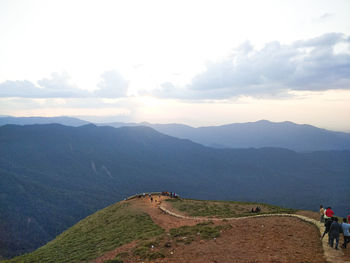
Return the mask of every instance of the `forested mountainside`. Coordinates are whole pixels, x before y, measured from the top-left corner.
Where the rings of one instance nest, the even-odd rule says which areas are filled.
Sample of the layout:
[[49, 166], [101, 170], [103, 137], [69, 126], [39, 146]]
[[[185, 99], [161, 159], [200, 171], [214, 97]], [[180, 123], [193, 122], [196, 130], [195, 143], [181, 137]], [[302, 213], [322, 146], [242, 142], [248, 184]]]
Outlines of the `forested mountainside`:
[[293, 208], [316, 209], [320, 204], [331, 205], [338, 215], [345, 215], [347, 206], [350, 201], [350, 151], [330, 151], [306, 153], [298, 153], [284, 149], [273, 148], [251, 149], [215, 149], [203, 146], [184, 139], [179, 139], [162, 134], [148, 127], [129, 127], [117, 128], [89, 125], [78, 127], [70, 127], [57, 124], [28, 126], [7, 125], [0, 127], [0, 247], [2, 256], [9, 257], [32, 250], [44, 244], [81, 219], [94, 212], [129, 195], [140, 192], [169, 190], [192, 198], [255, 201], [276, 204]]

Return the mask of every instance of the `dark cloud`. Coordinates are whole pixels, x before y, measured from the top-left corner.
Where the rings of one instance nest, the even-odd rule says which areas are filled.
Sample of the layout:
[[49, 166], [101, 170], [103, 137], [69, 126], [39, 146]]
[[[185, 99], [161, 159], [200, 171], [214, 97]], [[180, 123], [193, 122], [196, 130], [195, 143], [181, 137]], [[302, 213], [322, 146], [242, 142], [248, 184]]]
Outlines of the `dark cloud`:
[[127, 95], [128, 83], [118, 72], [114, 71], [108, 71], [106, 72], [105, 72], [101, 75], [102, 81], [98, 84], [99, 90], [95, 91], [94, 95], [98, 97], [113, 98], [126, 97]]
[[335, 45], [348, 42], [350, 38], [338, 33], [329, 33], [316, 38], [297, 41], [289, 45], [283, 45], [277, 41], [266, 44], [261, 50], [254, 50], [251, 44], [247, 42], [242, 45], [234, 51], [232, 55], [221, 61], [216, 63], [209, 63], [206, 70], [202, 73], [194, 77], [191, 83], [186, 89], [182, 89], [181, 93], [168, 83], [153, 93], [161, 97], [170, 97], [192, 99], [219, 99], [245, 95], [258, 97], [263, 96], [285, 96], [289, 90], [301, 90], [318, 91], [334, 89], [350, 89], [350, 57], [349, 53], [335, 53], [334, 50]]

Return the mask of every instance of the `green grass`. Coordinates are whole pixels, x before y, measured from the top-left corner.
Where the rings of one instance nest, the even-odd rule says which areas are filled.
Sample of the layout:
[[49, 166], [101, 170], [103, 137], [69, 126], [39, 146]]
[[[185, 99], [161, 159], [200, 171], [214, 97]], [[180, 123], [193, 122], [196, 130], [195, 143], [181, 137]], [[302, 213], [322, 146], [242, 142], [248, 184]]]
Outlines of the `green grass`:
[[53, 262], [57, 263], [82, 262], [96, 258], [104, 253], [124, 244], [128, 243], [134, 240], [143, 239], [147, 239], [161, 234], [165, 231], [155, 224], [148, 215], [134, 209], [127, 203], [117, 203], [102, 210], [86, 218], [75, 225], [44, 246], [29, 254], [23, 255], [10, 260], [5, 261], [6, 263], [19, 262], [23, 263], [32, 262]]
[[158, 237], [147, 239], [149, 240], [140, 241], [137, 245], [132, 251], [133, 256], [136, 256], [143, 260], [147, 260], [151, 261], [160, 258], [164, 258], [167, 253], [168, 255], [167, 249], [165, 246], [166, 243], [171, 243], [174, 241], [177, 243], [184, 243], [185, 245], [189, 244], [195, 240], [204, 239], [210, 239], [219, 237], [222, 230], [229, 228], [232, 225], [215, 225], [210, 220], [209, 222], [205, 222], [192, 226], [184, 226], [177, 228], [170, 229], [169, 233], [157, 236]]
[[187, 199], [167, 199], [166, 201], [171, 203], [174, 208], [179, 211], [189, 216], [206, 216], [211, 217], [226, 218], [248, 216], [256, 215], [256, 213], [251, 213], [251, 208], [258, 206], [262, 208], [262, 212], [258, 213], [260, 214], [289, 213], [294, 213], [296, 210], [284, 208], [272, 205], [247, 202], [227, 201], [206, 201]]
[[144, 241], [146, 242], [139, 243], [133, 250], [133, 255], [136, 256], [141, 257], [139, 258], [144, 259], [153, 260], [159, 258], [163, 258], [165, 257], [163, 253], [159, 251], [154, 251], [152, 250], [152, 246], [154, 247], [159, 246], [159, 243], [155, 241]]
[[219, 225], [214, 227], [213, 222], [209, 221], [210, 222], [206, 222], [200, 223], [194, 226], [183, 226], [179, 228], [175, 228], [170, 230], [170, 234], [172, 238], [176, 238], [177, 240], [178, 241], [188, 243], [192, 242], [196, 236], [200, 237], [202, 239], [210, 239], [219, 237], [222, 230], [228, 226]]
[[[10, 263], [22, 262], [25, 263], [48, 262], [57, 263], [86, 262], [96, 258], [108, 251], [112, 250], [124, 244], [129, 243], [134, 240], [139, 240], [138, 244], [131, 252], [133, 256], [137, 256], [147, 261], [165, 257], [166, 252], [165, 243], [170, 242], [189, 244], [195, 240], [202, 239], [210, 239], [219, 237], [222, 230], [230, 226], [229, 224], [223, 225], [214, 225], [212, 221], [200, 223], [194, 226], [185, 226], [169, 230], [169, 236], [165, 234], [164, 230], [155, 224], [148, 215], [133, 207], [128, 203], [117, 203], [102, 210], [86, 218], [75, 225], [44, 246], [29, 254], [23, 255], [3, 262]], [[273, 205], [226, 201], [205, 201], [185, 199], [169, 199], [173, 207], [179, 211], [191, 216], [203, 216], [224, 218], [227, 217], [237, 217], [256, 214], [249, 213], [250, 209], [258, 205], [263, 209], [263, 213], [293, 213], [295, 210], [278, 207]], [[124, 251], [123, 253], [108, 262], [122, 263], [124, 258], [128, 258], [132, 255]]]

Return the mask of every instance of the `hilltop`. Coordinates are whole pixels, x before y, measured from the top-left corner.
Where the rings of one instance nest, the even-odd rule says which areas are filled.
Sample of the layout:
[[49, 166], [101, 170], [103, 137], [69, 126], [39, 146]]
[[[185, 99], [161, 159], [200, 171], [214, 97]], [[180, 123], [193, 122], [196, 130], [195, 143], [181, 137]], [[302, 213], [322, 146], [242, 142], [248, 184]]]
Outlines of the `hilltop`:
[[149, 127], [124, 127], [120, 128], [100, 127], [91, 124], [78, 127], [72, 127], [55, 124], [45, 125], [7, 125], [0, 127], [0, 201], [1, 205], [0, 222], [0, 255], [7, 258], [29, 252], [43, 245], [85, 217], [136, 192], [168, 189], [172, 189], [183, 196], [200, 199], [223, 200], [241, 200], [262, 202], [300, 209], [316, 209], [321, 204], [332, 206], [341, 217], [348, 213], [349, 194], [350, 151], [332, 151], [308, 153], [297, 153], [289, 150], [274, 148], [252, 149], [215, 149], [203, 146], [184, 139], [180, 139], [162, 134]]
[[[349, 253], [327, 249], [325, 250], [320, 238], [319, 224], [311, 217], [318, 218], [317, 213], [288, 209], [270, 205], [245, 202], [213, 201], [205, 201], [185, 199], [172, 199], [154, 193], [152, 203], [149, 197], [137, 197], [114, 204], [84, 219], [35, 252], [6, 261], [6, 263], [25, 262], [94, 262], [98, 263], [107, 262], [127, 263], [132, 262], [250, 262], [327, 262], [330, 258], [335, 262], [349, 259]], [[249, 212], [258, 205], [262, 211], [258, 214]]]

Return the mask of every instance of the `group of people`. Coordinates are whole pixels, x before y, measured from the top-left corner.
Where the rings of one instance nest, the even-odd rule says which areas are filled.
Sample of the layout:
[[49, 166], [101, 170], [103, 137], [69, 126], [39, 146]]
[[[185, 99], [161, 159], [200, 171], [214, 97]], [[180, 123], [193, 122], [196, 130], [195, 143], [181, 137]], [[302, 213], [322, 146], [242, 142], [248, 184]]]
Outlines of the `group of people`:
[[[164, 196], [168, 196], [172, 198], [179, 198], [179, 195], [174, 192], [168, 192], [164, 191], [160, 193], [154, 193], [154, 195], [158, 195], [160, 201], [160, 197], [161, 195]], [[143, 193], [141, 194], [136, 194], [136, 197], [139, 198], [146, 198], [148, 196], [150, 201], [153, 202], [157, 202], [157, 199], [154, 199], [154, 198], [151, 193]]]
[[172, 198], [179, 198], [179, 195], [173, 192], [171, 192], [163, 191], [162, 194], [164, 196], [168, 196]]
[[348, 219], [344, 218], [343, 217], [342, 223], [339, 223], [339, 221], [338, 217], [335, 217], [335, 214], [331, 207], [327, 207], [325, 210], [321, 204], [320, 209], [320, 221], [325, 224], [325, 230], [322, 236], [322, 239], [328, 232], [328, 242], [329, 246], [333, 247], [334, 243], [334, 239], [335, 241], [335, 249], [339, 250], [338, 249], [338, 247], [340, 235], [342, 233], [344, 237], [344, 243], [342, 244], [342, 248], [346, 248], [348, 243], [350, 242], [350, 231], [349, 233], [350, 225], [350, 216], [349, 214]]
[[261, 212], [261, 208], [258, 206], [254, 209], [254, 208], [251, 209], [251, 213], [257, 213]]

